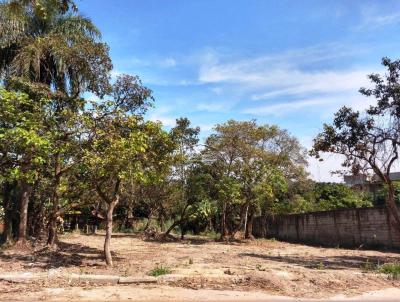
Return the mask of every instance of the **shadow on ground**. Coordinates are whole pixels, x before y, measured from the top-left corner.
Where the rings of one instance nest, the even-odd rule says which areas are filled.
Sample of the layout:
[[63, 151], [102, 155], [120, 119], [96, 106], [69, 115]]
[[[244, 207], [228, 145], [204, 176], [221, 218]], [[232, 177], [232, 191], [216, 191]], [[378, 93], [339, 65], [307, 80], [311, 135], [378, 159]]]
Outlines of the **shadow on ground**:
[[[46, 269], [63, 267], [90, 266], [104, 266], [104, 261], [103, 250], [93, 248], [80, 244], [67, 243], [60, 241], [56, 250], [45, 248], [36, 251], [20, 253], [11, 249], [7, 249], [0, 252], [0, 260], [6, 262], [21, 261], [23, 266], [27, 268], [37, 268]], [[113, 259], [117, 261], [122, 259], [114, 252], [112, 252]]]
[[344, 269], [355, 268], [361, 269], [371, 267], [390, 262], [398, 262], [400, 259], [400, 257], [390, 256], [349, 256], [345, 255], [341, 256], [304, 256], [290, 255], [280, 256], [270, 255], [251, 253], [242, 253], [238, 255], [241, 257], [247, 257], [258, 258], [264, 260], [292, 264], [305, 267], [306, 268], [319, 268], [340, 270]]

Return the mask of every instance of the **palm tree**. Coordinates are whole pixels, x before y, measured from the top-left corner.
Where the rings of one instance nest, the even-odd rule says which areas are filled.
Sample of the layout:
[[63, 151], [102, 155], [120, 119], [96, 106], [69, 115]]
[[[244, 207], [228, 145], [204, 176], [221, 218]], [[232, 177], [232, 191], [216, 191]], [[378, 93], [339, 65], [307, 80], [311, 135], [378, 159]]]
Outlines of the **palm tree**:
[[75, 98], [85, 91], [89, 91], [102, 96], [109, 90], [109, 77], [112, 66], [108, 51], [108, 46], [100, 42], [101, 34], [91, 20], [77, 13], [77, 9], [72, 0], [10, 0], [0, 4], [0, 74], [7, 84], [14, 77], [34, 83], [44, 84], [53, 91], [61, 92], [70, 98]]

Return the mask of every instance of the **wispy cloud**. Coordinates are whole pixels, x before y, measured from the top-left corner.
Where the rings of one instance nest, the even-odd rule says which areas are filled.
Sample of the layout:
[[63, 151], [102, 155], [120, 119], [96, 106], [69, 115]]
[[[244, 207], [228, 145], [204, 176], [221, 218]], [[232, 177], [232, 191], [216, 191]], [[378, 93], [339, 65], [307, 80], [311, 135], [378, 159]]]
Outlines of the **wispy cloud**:
[[176, 118], [171, 116], [171, 108], [167, 107], [163, 107], [159, 106], [152, 110], [147, 114], [147, 118], [152, 121], [156, 122], [160, 122], [165, 126], [170, 127], [174, 127], [176, 124]]
[[282, 103], [278, 103], [270, 105], [259, 106], [246, 109], [242, 111], [242, 113], [256, 115], [278, 115], [299, 109], [307, 107], [315, 106], [319, 106], [325, 104], [329, 102], [328, 100], [314, 99], [304, 100]]
[[229, 105], [222, 103], [218, 102], [214, 102], [212, 103], [201, 103], [196, 106], [196, 109], [200, 111], [218, 112], [223, 111], [229, 109]]
[[339, 93], [348, 91], [351, 92], [357, 91], [360, 87], [367, 86], [369, 82], [366, 75], [372, 71], [370, 70], [355, 70], [333, 71], [308, 71], [284, 69], [276, 73], [278, 78], [272, 83], [268, 84], [267, 81], [264, 82], [269, 91], [265, 93], [252, 95], [252, 100], [258, 100], [267, 99], [279, 96], [292, 95], [301, 95], [319, 93]]
[[347, 91], [357, 91], [359, 88], [368, 84], [368, 78], [365, 76], [375, 70], [365, 68], [359, 69], [348, 68], [341, 70], [332, 70], [322, 69], [315, 67], [317, 62], [335, 59], [345, 55], [349, 56], [355, 53], [351, 50], [345, 50], [338, 47], [316, 47], [290, 51], [284, 54], [263, 56], [251, 59], [220, 63], [215, 61], [206, 63], [201, 66], [199, 73], [199, 81], [205, 83], [231, 84], [236, 89], [241, 89], [251, 93], [251, 99], [256, 100], [268, 99], [274, 97], [292, 95], [308, 95], [311, 93], [335, 93]]
[[375, 6], [366, 6], [361, 11], [361, 15], [362, 21], [358, 28], [359, 29], [367, 27], [381, 27], [393, 24], [400, 23], [400, 12], [397, 10], [385, 11], [384, 13]]

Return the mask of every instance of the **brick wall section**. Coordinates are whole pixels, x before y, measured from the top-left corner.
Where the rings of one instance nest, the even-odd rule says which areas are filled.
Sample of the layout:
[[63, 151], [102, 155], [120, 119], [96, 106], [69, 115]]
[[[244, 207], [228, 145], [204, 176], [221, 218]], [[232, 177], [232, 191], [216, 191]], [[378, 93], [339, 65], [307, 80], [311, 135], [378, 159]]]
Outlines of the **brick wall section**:
[[253, 229], [253, 236], [260, 238], [275, 238], [286, 241], [324, 245], [325, 246], [358, 247], [362, 246], [369, 247], [400, 248], [400, 234], [399, 229], [395, 227], [394, 223], [389, 223], [389, 216], [385, 207], [376, 207], [373, 208], [348, 209], [309, 213], [262, 217], [255, 218]]

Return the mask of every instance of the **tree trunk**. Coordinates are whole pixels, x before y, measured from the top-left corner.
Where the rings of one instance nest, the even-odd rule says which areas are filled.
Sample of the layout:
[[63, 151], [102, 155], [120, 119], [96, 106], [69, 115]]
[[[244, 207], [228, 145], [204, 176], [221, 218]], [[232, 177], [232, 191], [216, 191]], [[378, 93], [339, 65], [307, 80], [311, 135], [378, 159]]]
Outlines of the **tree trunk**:
[[20, 244], [26, 244], [27, 232], [28, 210], [29, 201], [31, 188], [29, 184], [26, 180], [22, 180], [21, 183], [21, 192], [20, 203], [19, 220], [18, 237], [18, 241], [16, 241]]
[[110, 248], [112, 232], [113, 222], [113, 212], [116, 205], [118, 204], [119, 200], [119, 195], [116, 195], [116, 196], [108, 205], [106, 221], [106, 233], [104, 245], [104, 253], [106, 264], [109, 266], [113, 266], [112, 256], [111, 253]]
[[254, 213], [255, 212], [251, 211], [250, 212], [246, 226], [245, 231], [245, 239], [249, 239], [253, 238], [252, 231], [253, 233], [253, 225], [254, 217]]
[[388, 195], [386, 201], [386, 206], [389, 212], [394, 219], [397, 225], [397, 228], [400, 229], [400, 212], [396, 204], [395, 199], [395, 190], [394, 186], [392, 182], [390, 182], [386, 185], [388, 185]]
[[161, 232], [164, 232], [165, 230], [165, 225], [163, 212], [160, 209], [159, 214], [159, 221]]
[[60, 155], [56, 153], [55, 158], [55, 162], [54, 178], [52, 198], [51, 197], [52, 203], [52, 208], [51, 213], [49, 219], [49, 232], [48, 236], [47, 245], [51, 247], [54, 246], [54, 245], [57, 240], [57, 218], [59, 214], [59, 201], [58, 188], [60, 184], [61, 180], [61, 176], [62, 172], [61, 173]]
[[133, 205], [131, 202], [128, 204], [127, 211], [125, 218], [125, 224], [124, 222], [125, 229], [132, 229], [133, 227]]
[[223, 240], [225, 240], [228, 236], [228, 231], [226, 219], [226, 211], [227, 205], [225, 201], [223, 204], [223, 206], [221, 218], [221, 235], [220, 239]]
[[248, 216], [249, 204], [247, 204], [245, 214], [244, 224], [244, 228], [245, 238], [246, 236], [248, 221]]
[[164, 235], [169, 235], [170, 232], [177, 226], [181, 223], [181, 220], [177, 221], [174, 221], [173, 223], [168, 229], [165, 233]]
[[13, 188], [13, 187], [10, 183], [6, 182], [3, 185], [3, 197], [4, 219], [4, 227], [3, 232], [1, 238], [1, 242], [7, 244], [12, 243], [13, 239], [13, 229], [12, 225], [13, 211], [13, 207], [11, 197], [11, 192]]

